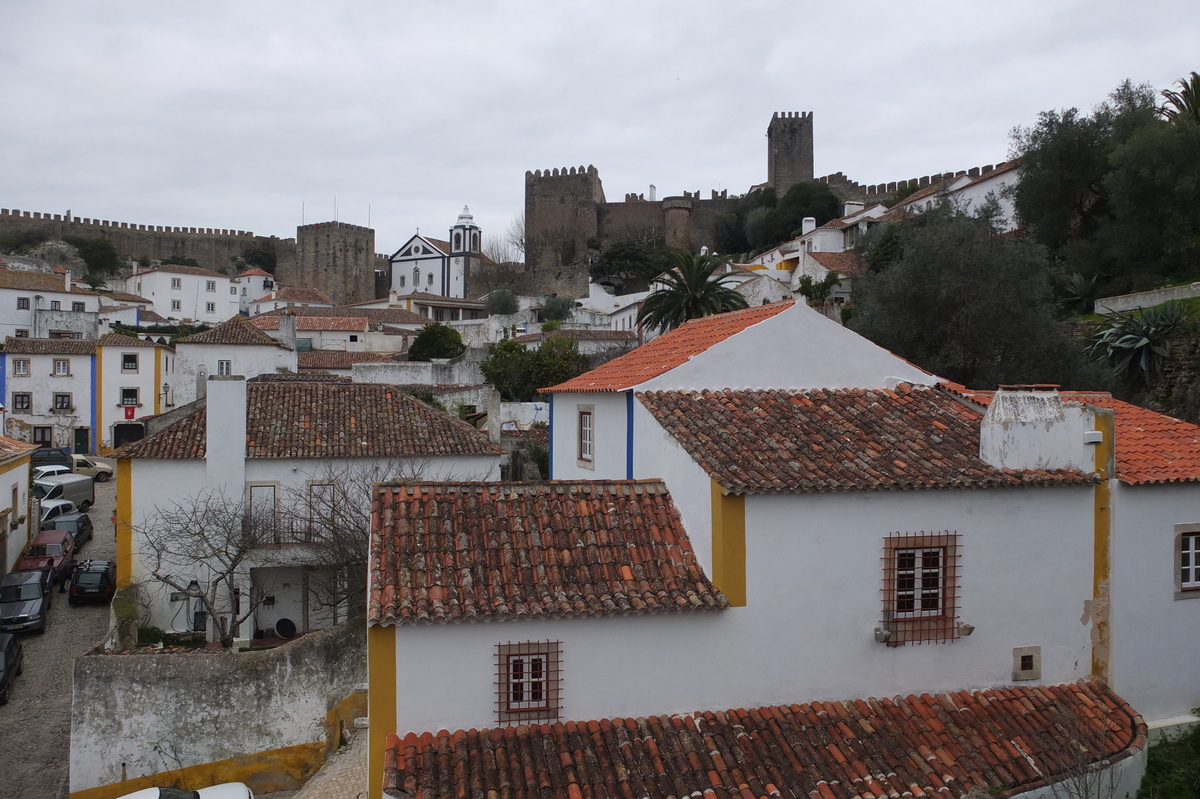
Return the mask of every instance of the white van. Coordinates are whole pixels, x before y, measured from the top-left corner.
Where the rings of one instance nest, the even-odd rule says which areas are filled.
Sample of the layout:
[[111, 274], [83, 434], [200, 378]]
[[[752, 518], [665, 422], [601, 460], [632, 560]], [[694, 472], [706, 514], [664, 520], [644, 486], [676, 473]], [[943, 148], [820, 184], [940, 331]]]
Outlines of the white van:
[[55, 476], [40, 478], [35, 480], [31, 489], [33, 496], [40, 500], [63, 499], [73, 502], [83, 513], [94, 504], [94, 485], [93, 478], [85, 475], [73, 474]]

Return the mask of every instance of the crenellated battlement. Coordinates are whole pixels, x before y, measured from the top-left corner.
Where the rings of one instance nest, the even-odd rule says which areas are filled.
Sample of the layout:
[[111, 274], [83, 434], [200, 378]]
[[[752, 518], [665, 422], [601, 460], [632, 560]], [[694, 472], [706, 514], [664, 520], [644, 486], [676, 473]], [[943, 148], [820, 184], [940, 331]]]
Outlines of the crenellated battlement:
[[814, 112], [774, 112], [771, 120], [784, 119], [811, 120]]
[[577, 167], [567, 167], [542, 170], [526, 171], [526, 179], [540, 179], [556, 177], [582, 176], [597, 177], [598, 173], [597, 169], [592, 165], [585, 167], [581, 165]]
[[104, 228], [156, 232], [251, 238], [255, 238], [255, 233], [247, 231], [224, 229], [160, 226], [110, 221], [57, 214], [43, 213], [0, 208], [0, 217], [25, 220], [63, 223], [91, 228]]
[[899, 190], [913, 188], [919, 190], [953, 178], [964, 176], [974, 178], [983, 177], [996, 170], [1007, 166], [1009, 162], [1000, 162], [994, 165], [991, 164], [953, 172], [938, 173], [896, 181], [871, 185], [863, 185], [849, 179], [841, 172], [815, 178], [816, 181], [828, 185], [844, 200], [858, 199], [883, 201], [889, 198]]
[[298, 235], [302, 232], [307, 231], [317, 230], [321, 228], [336, 228], [340, 230], [350, 231], [362, 233], [374, 233], [374, 229], [342, 222], [329, 222], [315, 223], [297, 227]]

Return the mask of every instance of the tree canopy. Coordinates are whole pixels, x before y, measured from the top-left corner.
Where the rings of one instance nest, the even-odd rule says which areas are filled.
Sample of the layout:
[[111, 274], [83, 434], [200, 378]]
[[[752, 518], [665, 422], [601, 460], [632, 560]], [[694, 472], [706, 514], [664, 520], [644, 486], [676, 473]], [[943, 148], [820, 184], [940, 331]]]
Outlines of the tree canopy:
[[428, 361], [435, 358], [454, 358], [464, 353], [466, 348], [458, 331], [450, 326], [435, 322], [424, 326], [408, 348], [408, 361]]
[[1055, 315], [1046, 250], [1037, 243], [998, 233], [985, 219], [969, 216], [952, 207], [942, 206], [894, 226], [890, 250], [895, 256], [855, 283], [857, 309], [850, 326], [872, 341], [938, 375], [980, 390], [1008, 383], [1056, 383], [1073, 388], [1098, 388], [1104, 383], [1103, 372], [1086, 361], [1082, 346], [1071, 339]]
[[716, 251], [723, 253], [740, 253], [765, 250], [787, 241], [798, 235], [805, 217], [814, 217], [819, 226], [840, 215], [841, 203], [828, 185], [816, 182], [803, 182], [793, 185], [780, 199], [773, 188], [756, 190], [738, 199], [733, 208], [715, 219], [712, 226], [713, 244]]
[[651, 248], [640, 242], [633, 240], [623, 240], [610, 243], [589, 268], [589, 275], [593, 281], [613, 283], [624, 293], [645, 291], [653, 278], [661, 271], [662, 267]]
[[745, 298], [727, 284], [730, 277], [720, 271], [725, 261], [712, 255], [693, 255], [681, 250], [664, 251], [663, 258], [669, 269], [659, 277], [662, 286], [647, 297], [638, 316], [639, 323], [663, 331], [671, 330], [691, 319], [748, 307]]
[[588, 371], [590, 364], [587, 357], [579, 352], [577, 343], [574, 339], [561, 335], [551, 335], [534, 351], [512, 339], [507, 339], [489, 347], [489, 356], [480, 363], [481, 372], [486, 380], [496, 388], [506, 400], [522, 402], [535, 399], [539, 389], [555, 385]]

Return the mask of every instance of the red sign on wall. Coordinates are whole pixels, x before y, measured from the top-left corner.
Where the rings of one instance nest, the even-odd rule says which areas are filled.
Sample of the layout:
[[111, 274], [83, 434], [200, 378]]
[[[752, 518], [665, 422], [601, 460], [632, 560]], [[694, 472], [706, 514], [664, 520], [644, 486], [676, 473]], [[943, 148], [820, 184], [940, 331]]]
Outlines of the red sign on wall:
[[125, 414], [125, 420], [133, 420], [135, 412], [135, 406], [125, 406], [124, 410]]

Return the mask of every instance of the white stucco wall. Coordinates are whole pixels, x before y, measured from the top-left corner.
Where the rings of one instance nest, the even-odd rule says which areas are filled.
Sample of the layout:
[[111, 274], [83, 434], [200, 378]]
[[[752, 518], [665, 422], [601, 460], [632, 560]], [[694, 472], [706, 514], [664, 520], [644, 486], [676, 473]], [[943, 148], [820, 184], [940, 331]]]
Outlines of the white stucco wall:
[[[28, 490], [30, 483], [30, 467], [28, 457], [0, 466], [0, 508], [10, 509], [10, 513], [0, 518], [5, 522], [4, 561], [0, 565], [0, 575], [8, 573], [18, 563], [26, 545], [32, 540], [31, 531], [37, 526], [31, 523], [28, 502]], [[16, 505], [12, 504], [15, 489]], [[16, 528], [10, 525], [16, 521]]]
[[[681, 615], [412, 626], [397, 629], [398, 732], [492, 726], [495, 722], [496, 644], [506, 642], [561, 640], [565, 719], [589, 719], [1011, 685], [1013, 647], [1042, 646], [1042, 685], [1086, 677], [1090, 664], [1090, 628], [1079, 622], [1080, 609], [1091, 592], [1090, 544], [1091, 487], [749, 497], [746, 504], [748, 603], [746, 607]], [[973, 634], [949, 643], [889, 647], [875, 642], [873, 632], [881, 613], [883, 539], [891, 532], [952, 529], [961, 535], [959, 618], [976, 626]], [[1017, 576], [1034, 589], [1015, 590]]]
[[1195, 664], [1200, 656], [1200, 595], [1176, 600], [1176, 524], [1200, 524], [1200, 483], [1130, 486], [1114, 482], [1111, 557], [1111, 627], [1112, 631], [1111, 686], [1150, 723], [1187, 714], [1200, 704], [1200, 685], [1195, 678]]
[[[551, 477], [556, 480], [599, 479], [625, 479], [627, 475], [627, 393], [598, 392], [594, 393], [562, 393], [554, 395], [551, 430]], [[578, 426], [579, 410], [585, 406], [593, 406], [593, 443], [594, 457], [590, 468], [578, 461]]]
[[[23, 441], [33, 441], [33, 427], [52, 427], [53, 446], [74, 447], [74, 428], [91, 428], [93, 395], [93, 355], [42, 355], [6, 354], [7, 395], [4, 399], [7, 409], [5, 434]], [[70, 394], [74, 410], [58, 412], [52, 411], [55, 394]], [[13, 393], [32, 393], [32, 404], [29, 412], [17, 411], [13, 398]], [[16, 376], [12, 362], [21, 359], [29, 360], [29, 374], [25, 377]], [[69, 374], [65, 376], [53, 375], [54, 360], [69, 360]]]
[[[131, 275], [126, 281], [126, 290], [152, 301], [154, 311], [165, 318], [193, 320], [207, 324], [216, 324], [237, 315], [241, 309], [239, 289], [228, 276], [187, 274], [159, 270]], [[208, 281], [214, 281], [214, 291], [208, 291]], [[173, 280], [179, 280], [179, 288], [173, 288]], [[213, 303], [213, 310], [208, 310], [208, 303]], [[173, 302], [178, 302], [179, 308], [173, 307]]]
[[229, 345], [180, 343], [177, 348], [175, 368], [177, 378], [175, 382], [176, 404], [181, 405], [197, 399], [197, 375], [202, 372], [205, 376], [218, 374], [218, 360], [231, 360], [231, 374], [244, 376], [248, 379], [261, 374], [271, 374], [281, 371], [298, 372], [296, 352], [274, 345]]
[[[98, 364], [100, 396], [98, 400], [96, 437], [98, 446], [112, 446], [114, 424], [126, 423], [126, 409], [122, 404], [123, 388], [138, 388], [140, 405], [133, 407], [133, 419], [137, 420], [167, 410], [169, 405], [175, 402], [174, 350], [156, 347], [133, 347], [105, 346], [99, 348]], [[122, 368], [125, 354], [137, 354], [138, 366], [137, 371], [128, 371]], [[163, 383], [171, 386], [164, 396]]]

